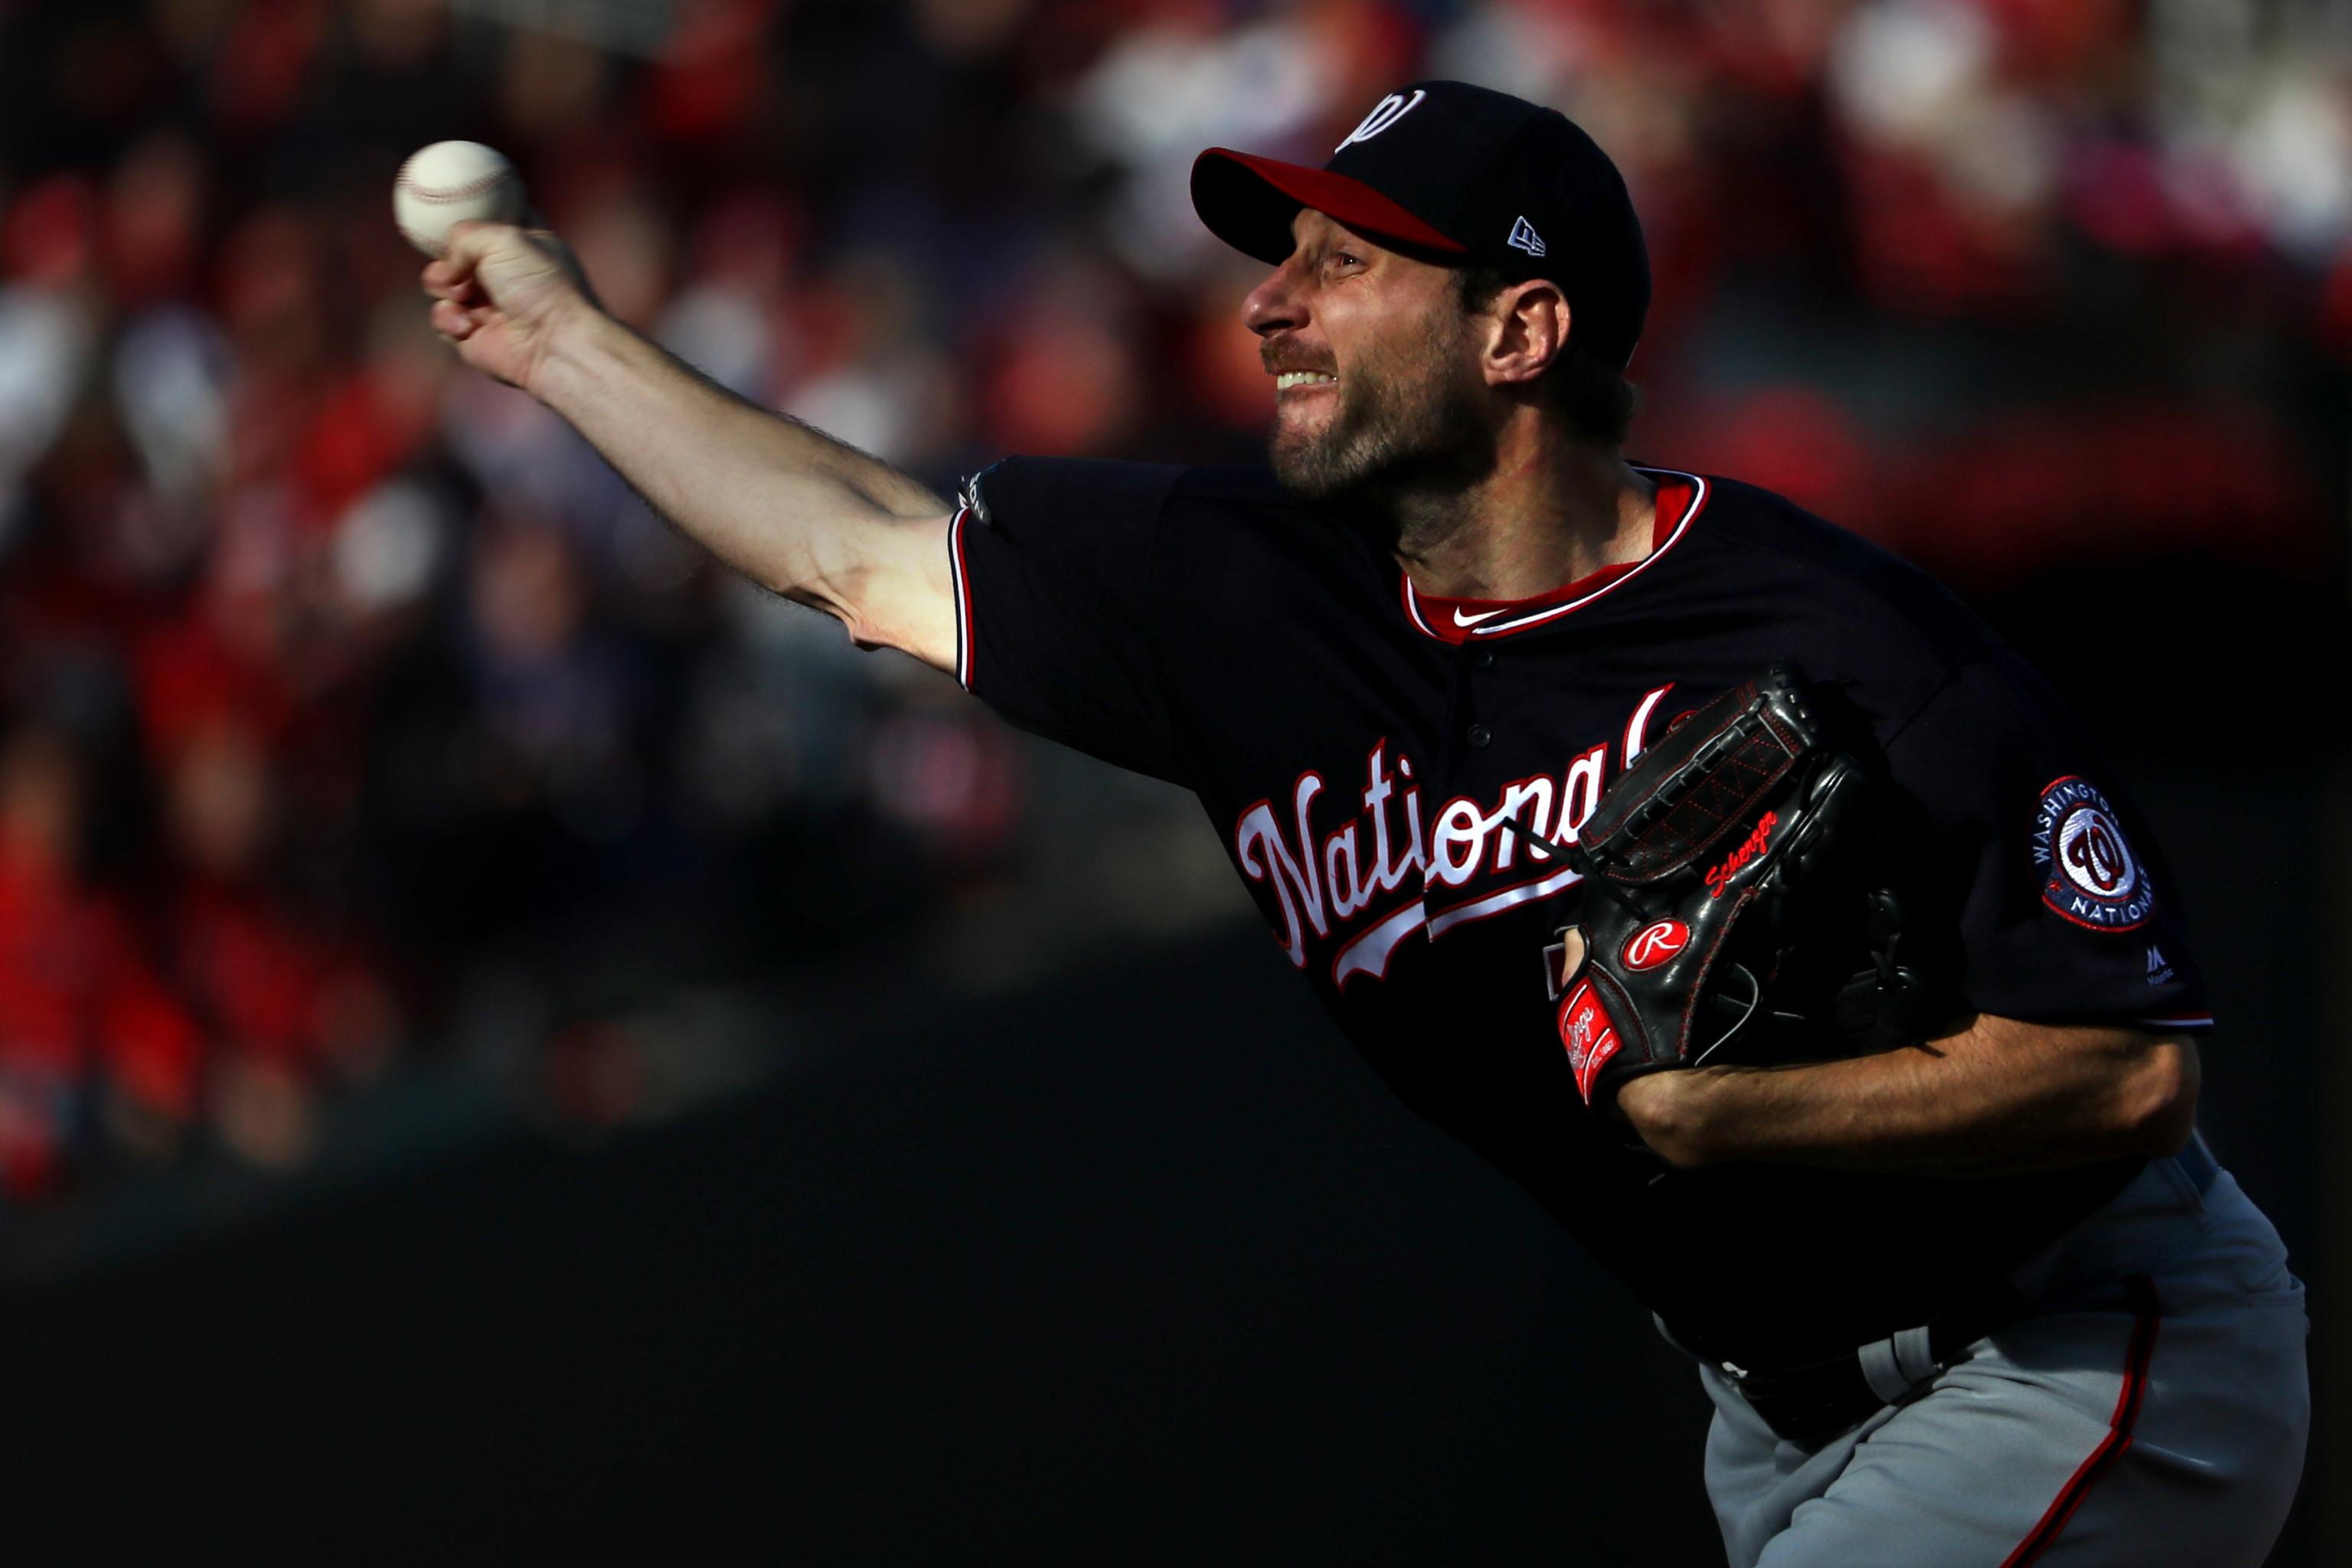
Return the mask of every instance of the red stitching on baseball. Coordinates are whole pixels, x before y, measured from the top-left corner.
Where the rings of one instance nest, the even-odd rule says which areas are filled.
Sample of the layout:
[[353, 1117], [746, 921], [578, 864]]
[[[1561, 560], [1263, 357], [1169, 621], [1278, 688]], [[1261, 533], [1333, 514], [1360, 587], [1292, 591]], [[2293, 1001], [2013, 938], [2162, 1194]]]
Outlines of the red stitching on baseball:
[[456, 202], [480, 194], [493, 187], [509, 176], [511, 170], [503, 170], [481, 176], [466, 185], [446, 188], [419, 186], [404, 169], [396, 177], [396, 187], [403, 189], [418, 200], [429, 204]]

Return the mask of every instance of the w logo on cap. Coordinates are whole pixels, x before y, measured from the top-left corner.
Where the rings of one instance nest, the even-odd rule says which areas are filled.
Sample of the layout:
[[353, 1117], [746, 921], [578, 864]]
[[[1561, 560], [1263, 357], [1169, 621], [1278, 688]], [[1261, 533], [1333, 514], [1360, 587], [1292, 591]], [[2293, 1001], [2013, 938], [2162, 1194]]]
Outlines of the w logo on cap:
[[1370, 140], [1387, 129], [1422, 102], [1427, 95], [1425, 89], [1415, 89], [1408, 98], [1399, 93], [1392, 93], [1384, 98], [1334, 150], [1334, 156], [1350, 144]]
[[1524, 216], [1517, 218], [1506, 242], [1507, 247], [1518, 248], [1534, 258], [1543, 258], [1547, 253], [1546, 244]]

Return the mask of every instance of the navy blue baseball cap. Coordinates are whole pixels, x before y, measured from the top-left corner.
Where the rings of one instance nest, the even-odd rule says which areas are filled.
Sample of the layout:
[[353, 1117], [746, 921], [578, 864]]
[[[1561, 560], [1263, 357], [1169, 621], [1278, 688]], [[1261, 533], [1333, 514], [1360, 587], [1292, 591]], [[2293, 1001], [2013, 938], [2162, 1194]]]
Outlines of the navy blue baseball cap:
[[1292, 252], [1291, 220], [1308, 206], [1383, 243], [1444, 264], [1493, 266], [1510, 282], [1541, 277], [1559, 286], [1570, 307], [1570, 340], [1621, 369], [1629, 361], [1642, 330], [1651, 293], [1646, 249], [1630, 197], [1617, 168], [1590, 136], [1557, 110], [1471, 84], [1433, 79], [1412, 84], [1383, 97], [1319, 169], [1223, 148], [1205, 150], [1194, 163], [1190, 184], [1196, 211], [1212, 232], [1242, 252], [1277, 266]]

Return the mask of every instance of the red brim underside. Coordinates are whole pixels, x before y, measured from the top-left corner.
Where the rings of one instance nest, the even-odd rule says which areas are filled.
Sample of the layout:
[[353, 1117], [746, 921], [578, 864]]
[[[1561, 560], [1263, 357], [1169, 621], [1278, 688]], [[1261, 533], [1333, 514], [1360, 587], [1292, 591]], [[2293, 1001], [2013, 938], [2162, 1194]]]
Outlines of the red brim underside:
[[1192, 199], [1203, 224], [1221, 239], [1247, 255], [1277, 266], [1293, 251], [1291, 223], [1300, 207], [1313, 208], [1374, 239], [1391, 240], [1447, 255], [1465, 254], [1466, 247], [1372, 187], [1348, 176], [1223, 148], [1210, 148], [1197, 158], [1191, 175]]

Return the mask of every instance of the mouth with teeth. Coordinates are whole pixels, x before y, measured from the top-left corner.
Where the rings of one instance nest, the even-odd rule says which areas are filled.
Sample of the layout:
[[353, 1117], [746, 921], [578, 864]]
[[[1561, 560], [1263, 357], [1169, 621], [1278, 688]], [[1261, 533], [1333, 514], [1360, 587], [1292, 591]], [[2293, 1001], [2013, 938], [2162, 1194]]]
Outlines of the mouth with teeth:
[[1297, 371], [1279, 374], [1276, 378], [1277, 393], [1305, 385], [1335, 384], [1339, 379], [1336, 375], [1317, 372]]

